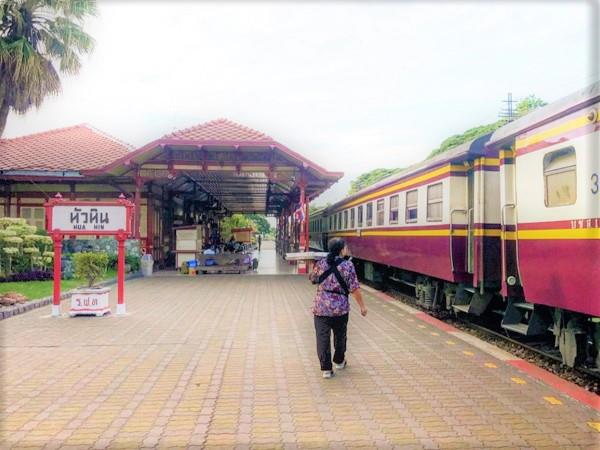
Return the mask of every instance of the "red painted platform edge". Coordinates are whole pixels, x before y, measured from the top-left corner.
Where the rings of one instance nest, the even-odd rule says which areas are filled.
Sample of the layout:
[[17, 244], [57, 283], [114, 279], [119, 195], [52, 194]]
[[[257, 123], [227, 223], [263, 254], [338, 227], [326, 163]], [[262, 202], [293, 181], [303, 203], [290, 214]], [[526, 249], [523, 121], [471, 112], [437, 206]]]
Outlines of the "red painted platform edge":
[[540, 380], [561, 392], [589, 406], [600, 412], [600, 396], [590, 392], [570, 382], [566, 381], [555, 375], [524, 360], [517, 359], [505, 361], [508, 364], [526, 373], [536, 379]]

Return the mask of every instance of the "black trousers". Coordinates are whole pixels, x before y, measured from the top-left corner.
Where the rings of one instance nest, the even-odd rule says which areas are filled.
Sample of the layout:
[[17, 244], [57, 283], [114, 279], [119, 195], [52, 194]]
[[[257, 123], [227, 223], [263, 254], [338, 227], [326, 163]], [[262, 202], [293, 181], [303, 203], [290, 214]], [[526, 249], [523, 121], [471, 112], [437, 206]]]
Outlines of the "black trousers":
[[320, 362], [321, 370], [332, 370], [331, 345], [331, 331], [333, 331], [335, 353], [333, 357], [333, 362], [340, 364], [344, 361], [346, 349], [347, 331], [347, 327], [349, 315], [345, 315], [332, 317], [326, 316], [314, 316], [314, 322], [316, 334], [317, 353]]

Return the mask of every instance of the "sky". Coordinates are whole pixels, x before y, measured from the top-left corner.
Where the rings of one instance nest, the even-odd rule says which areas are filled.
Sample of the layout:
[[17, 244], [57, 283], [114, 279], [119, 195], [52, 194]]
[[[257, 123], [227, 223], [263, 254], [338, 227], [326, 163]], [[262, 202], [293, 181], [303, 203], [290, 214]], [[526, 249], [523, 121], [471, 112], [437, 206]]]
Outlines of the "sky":
[[4, 137], [12, 137], [86, 122], [138, 148], [168, 132], [219, 118], [227, 118], [263, 132], [329, 170], [345, 172], [344, 178], [315, 201], [319, 204], [337, 201], [346, 195], [352, 178], [377, 167], [405, 167], [423, 160], [444, 139], [469, 128], [496, 120], [509, 91], [517, 100], [533, 93], [549, 103], [599, 80], [597, 48], [592, 48], [592, 30], [599, 10], [592, 1], [435, 1], [235, 2], [99, 1], [98, 15], [84, 24], [97, 43], [93, 53], [82, 58], [83, 68], [77, 76], [63, 77], [62, 94], [47, 99], [40, 108], [22, 116], [10, 115]]

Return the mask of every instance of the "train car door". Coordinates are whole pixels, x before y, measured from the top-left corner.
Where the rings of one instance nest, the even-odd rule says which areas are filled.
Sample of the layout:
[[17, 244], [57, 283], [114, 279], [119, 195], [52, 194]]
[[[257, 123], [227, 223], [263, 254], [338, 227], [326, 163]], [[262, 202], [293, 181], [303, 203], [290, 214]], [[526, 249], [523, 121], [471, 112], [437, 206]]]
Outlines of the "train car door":
[[474, 172], [473, 168], [470, 168], [467, 173], [467, 248], [466, 271], [472, 275], [474, 271], [474, 184]]

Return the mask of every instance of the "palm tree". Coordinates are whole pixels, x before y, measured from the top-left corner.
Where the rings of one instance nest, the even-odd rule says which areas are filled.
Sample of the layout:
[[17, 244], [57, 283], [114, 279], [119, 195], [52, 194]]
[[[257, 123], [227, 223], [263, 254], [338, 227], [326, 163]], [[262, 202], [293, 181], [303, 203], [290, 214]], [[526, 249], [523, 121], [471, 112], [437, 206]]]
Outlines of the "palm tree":
[[46, 95], [58, 93], [62, 87], [58, 73], [76, 74], [81, 66], [79, 56], [92, 50], [94, 42], [90, 35], [84, 32], [81, 25], [84, 18], [96, 13], [96, 0], [0, 0], [0, 137], [4, 131], [8, 114], [11, 108], [18, 113], [23, 114], [32, 106], [40, 106]]

